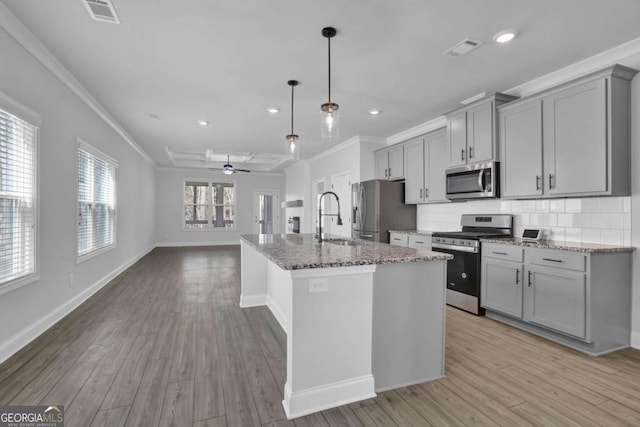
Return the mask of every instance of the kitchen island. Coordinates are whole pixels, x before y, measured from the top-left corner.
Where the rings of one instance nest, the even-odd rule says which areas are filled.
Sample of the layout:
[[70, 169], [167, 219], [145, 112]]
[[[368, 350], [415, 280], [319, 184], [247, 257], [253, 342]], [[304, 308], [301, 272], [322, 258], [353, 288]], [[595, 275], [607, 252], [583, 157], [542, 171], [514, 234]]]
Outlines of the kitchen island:
[[287, 370], [283, 404], [287, 417], [292, 418], [372, 397], [380, 391], [440, 378], [444, 372], [445, 279], [448, 254], [371, 242], [358, 242], [342, 239], [331, 239], [320, 244], [311, 234], [296, 235], [241, 235], [242, 277], [241, 307], [267, 305], [287, 335]]

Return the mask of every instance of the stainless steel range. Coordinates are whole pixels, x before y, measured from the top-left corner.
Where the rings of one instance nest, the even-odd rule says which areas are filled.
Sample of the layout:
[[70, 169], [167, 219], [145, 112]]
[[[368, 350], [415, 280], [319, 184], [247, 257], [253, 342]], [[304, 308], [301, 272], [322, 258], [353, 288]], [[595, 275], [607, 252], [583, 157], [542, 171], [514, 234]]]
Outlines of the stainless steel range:
[[434, 232], [432, 236], [432, 250], [447, 253], [454, 255], [454, 259], [449, 261], [447, 267], [447, 304], [454, 306], [478, 315], [483, 315], [484, 311], [480, 306], [480, 295], [481, 265], [480, 261], [481, 251], [480, 238], [493, 237], [511, 237], [513, 233], [513, 216], [508, 214], [478, 215], [464, 214], [461, 219], [462, 231], [456, 232]]

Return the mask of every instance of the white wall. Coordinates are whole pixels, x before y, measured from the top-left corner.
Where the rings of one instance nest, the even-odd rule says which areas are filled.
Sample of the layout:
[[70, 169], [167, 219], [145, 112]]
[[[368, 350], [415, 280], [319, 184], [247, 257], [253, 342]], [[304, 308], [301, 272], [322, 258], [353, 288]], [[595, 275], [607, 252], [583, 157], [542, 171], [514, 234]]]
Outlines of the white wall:
[[[39, 114], [41, 118], [39, 138], [39, 199], [40, 221], [38, 228], [40, 280], [0, 296], [0, 362], [39, 334], [98, 289], [112, 274], [153, 248], [154, 201], [154, 168], [145, 160], [66, 86], [3, 30], [0, 30], [0, 51], [2, 55], [0, 70], [0, 91]], [[117, 177], [117, 244], [115, 249], [76, 265], [77, 204], [77, 137], [82, 139], [119, 162]], [[73, 284], [69, 283], [73, 274]]]
[[417, 227], [422, 230], [460, 230], [460, 218], [462, 214], [509, 213], [514, 215], [514, 235], [521, 236], [524, 228], [538, 228], [543, 230], [545, 239], [562, 242], [584, 242], [631, 246], [631, 197], [603, 197], [597, 198], [515, 201], [499, 200], [457, 202], [427, 205], [419, 205], [417, 211]]
[[[203, 171], [180, 169], [157, 169], [155, 176], [155, 241], [158, 246], [174, 246], [220, 244], [239, 244], [239, 234], [253, 234], [254, 215], [253, 208], [253, 190], [280, 190], [280, 199], [284, 194], [284, 185], [285, 179], [283, 174], [235, 173], [229, 177], [219, 172]], [[185, 180], [213, 180], [236, 183], [236, 228], [229, 230], [183, 230], [184, 217], [183, 206], [184, 184]], [[280, 220], [280, 232], [285, 232], [284, 215], [284, 209], [280, 209], [280, 201], [277, 205]]]
[[314, 232], [312, 224], [314, 223], [313, 216], [311, 212], [312, 200], [311, 202], [310, 169], [310, 161], [302, 160], [288, 167], [285, 171], [285, 196], [283, 200], [287, 201], [298, 200], [303, 200], [303, 207], [285, 208], [284, 213], [287, 219], [292, 216], [296, 216], [300, 217], [300, 229], [301, 233], [309, 233]]

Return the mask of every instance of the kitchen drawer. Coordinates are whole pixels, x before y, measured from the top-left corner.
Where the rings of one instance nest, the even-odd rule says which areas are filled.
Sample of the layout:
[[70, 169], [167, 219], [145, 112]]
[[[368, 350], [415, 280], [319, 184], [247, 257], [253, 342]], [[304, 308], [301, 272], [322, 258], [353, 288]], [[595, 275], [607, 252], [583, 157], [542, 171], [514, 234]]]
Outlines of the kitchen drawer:
[[488, 257], [518, 262], [523, 262], [524, 252], [524, 248], [520, 246], [512, 245], [499, 244], [487, 243], [481, 243], [482, 250], [482, 254], [484, 257]]
[[430, 250], [432, 249], [431, 242], [431, 235], [409, 235], [408, 243], [409, 247], [419, 249], [425, 249]]
[[392, 232], [391, 234], [390, 232], [390, 239], [389, 243], [392, 245], [404, 246], [408, 246], [408, 237], [410, 237], [406, 234]]
[[578, 271], [586, 271], [586, 255], [582, 253], [563, 251], [548, 249], [527, 248], [525, 254], [526, 262], [530, 264], [564, 269]]

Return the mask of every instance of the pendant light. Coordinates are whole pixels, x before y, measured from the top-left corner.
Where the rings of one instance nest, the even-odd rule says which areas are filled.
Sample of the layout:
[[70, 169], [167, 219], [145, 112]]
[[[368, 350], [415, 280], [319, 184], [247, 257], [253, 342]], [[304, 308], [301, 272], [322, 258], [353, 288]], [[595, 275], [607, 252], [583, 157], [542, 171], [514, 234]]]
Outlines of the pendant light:
[[323, 139], [335, 139], [339, 138], [339, 106], [331, 101], [331, 46], [330, 41], [337, 33], [336, 29], [332, 27], [326, 27], [322, 29], [322, 35], [327, 38], [328, 44], [328, 102], [321, 105], [321, 134]]
[[291, 133], [285, 137], [289, 143], [291, 158], [296, 160], [299, 159], [299, 148], [296, 147], [296, 143], [299, 137], [299, 136], [294, 133], [294, 87], [300, 83], [296, 80], [289, 80], [287, 85], [291, 86]]

